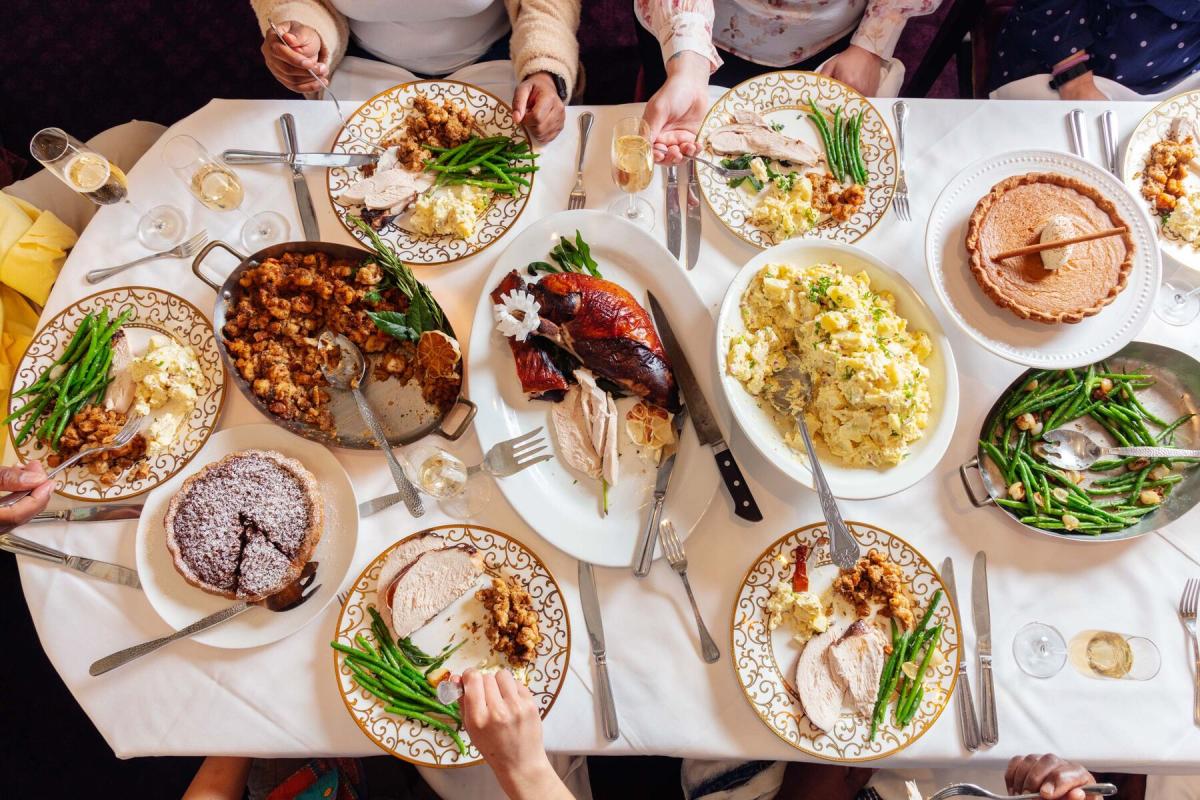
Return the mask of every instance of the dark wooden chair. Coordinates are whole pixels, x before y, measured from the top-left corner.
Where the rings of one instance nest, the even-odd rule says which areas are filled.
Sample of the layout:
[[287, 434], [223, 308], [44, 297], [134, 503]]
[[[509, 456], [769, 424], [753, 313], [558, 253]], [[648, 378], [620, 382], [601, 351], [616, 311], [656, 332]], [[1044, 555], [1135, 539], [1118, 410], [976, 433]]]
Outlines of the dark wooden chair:
[[1011, 0], [948, 0], [949, 5], [938, 31], [925, 54], [907, 82], [902, 94], [908, 97], [922, 97], [926, 96], [951, 59], [956, 59], [959, 97], [985, 98], [988, 91], [988, 73], [993, 42], [1000, 25], [1014, 4]]

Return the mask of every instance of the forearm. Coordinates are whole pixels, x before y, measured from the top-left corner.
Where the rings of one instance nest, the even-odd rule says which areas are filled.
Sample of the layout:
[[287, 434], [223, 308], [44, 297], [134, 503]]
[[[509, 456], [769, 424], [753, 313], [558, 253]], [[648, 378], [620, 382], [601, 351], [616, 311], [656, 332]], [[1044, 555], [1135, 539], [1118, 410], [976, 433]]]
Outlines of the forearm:
[[183, 796], [183, 800], [241, 800], [244, 794], [251, 763], [250, 758], [211, 756], [206, 758]]
[[891, 58], [908, 18], [930, 14], [941, 5], [942, 0], [869, 0], [859, 25], [851, 39], [851, 43], [872, 53], [883, 59]]
[[712, 0], [635, 0], [635, 11], [640, 23], [657, 38], [662, 49], [664, 63], [668, 63], [680, 54], [686, 52], [695, 53], [707, 60], [710, 73], [720, 67], [723, 62], [712, 43], [712, 28], [715, 16], [715, 12]]
[[499, 783], [509, 800], [574, 800], [573, 796], [554, 770], [548, 759], [543, 758], [539, 763], [522, 769], [497, 769], [493, 768]]
[[573, 94], [578, 75], [579, 55], [577, 32], [580, 16], [581, 0], [505, 0], [512, 27], [510, 50], [517, 80], [521, 81], [537, 72], [548, 72], [561, 76], [566, 83], [568, 98]]
[[344, 57], [349, 37], [348, 24], [346, 18], [322, 0], [250, 0], [263, 36], [269, 32], [270, 22], [294, 21], [308, 26], [316, 30], [328, 55], [328, 64], [331, 69]]

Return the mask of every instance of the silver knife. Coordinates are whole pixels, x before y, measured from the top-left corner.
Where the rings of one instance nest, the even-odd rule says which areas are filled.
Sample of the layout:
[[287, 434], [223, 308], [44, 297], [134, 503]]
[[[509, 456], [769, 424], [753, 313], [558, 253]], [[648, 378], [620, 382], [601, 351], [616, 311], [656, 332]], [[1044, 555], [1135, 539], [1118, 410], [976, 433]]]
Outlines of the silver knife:
[[404, 500], [399, 491], [388, 494], [360, 503], [358, 508], [360, 517], [370, 516], [391, 506]]
[[[973, 752], [980, 747], [981, 736], [971, 692], [966, 661], [960, 657], [955, 693], [961, 733], [966, 750]], [[958, 601], [952, 560], [948, 556], [942, 565], [941, 578], [953, 608], [958, 609]]]
[[24, 555], [62, 565], [96, 578], [120, 585], [141, 589], [141, 585], [135, 570], [123, 566], [63, 553], [55, 549], [10, 533], [0, 535], [0, 549], [19, 555]]
[[657, 471], [655, 486], [653, 494], [654, 500], [649, 520], [639, 539], [635, 549], [634, 576], [641, 577], [647, 576], [653, 561], [658, 531], [667, 491], [678, 453], [682, 428], [688, 410], [685, 405], [672, 419], [673, 443], [664, 448]]
[[[290, 162], [292, 173], [295, 198], [306, 241], [320, 241], [320, 234], [312, 199], [302, 170], [296, 163]], [[293, 115], [288, 112], [280, 116], [280, 124], [287, 152], [291, 154], [298, 152], [298, 144]]]
[[686, 210], [687, 222], [687, 258], [686, 267], [689, 271], [694, 268], [698, 260], [700, 248], [701, 234], [701, 224], [700, 191], [695, 162], [689, 159], [687, 163], [687, 173]]
[[143, 504], [113, 504], [65, 509], [54, 511], [45, 511], [38, 513], [30, 522], [59, 521], [78, 522], [135, 519], [139, 518], [143, 508]]
[[980, 712], [981, 741], [987, 745], [995, 745], [998, 740], [998, 726], [992, 669], [992, 648], [989, 599], [988, 594], [986, 552], [980, 551], [975, 555], [972, 585], [973, 614], [976, 631], [976, 646], [981, 687]]
[[673, 372], [687, 406], [693, 427], [701, 444], [709, 446], [713, 451], [719, 471], [727, 489], [734, 502], [734, 513], [741, 518], [755, 522], [761, 521], [763, 516], [736, 461], [723, 436], [661, 305], [652, 293], [648, 293], [649, 304], [663, 345], [671, 362]]
[[1117, 150], [1116, 125], [1115, 114], [1112, 110], [1107, 110], [1100, 116], [1102, 145], [1108, 170], [1119, 177]]
[[679, 202], [678, 171], [675, 165], [666, 166], [666, 205], [667, 227], [667, 248], [677, 260], [680, 255], [682, 232], [682, 221]]
[[231, 165], [244, 165], [277, 163], [288, 164], [299, 167], [323, 167], [327, 168], [363, 166], [376, 163], [379, 159], [379, 154], [349, 153], [325, 153], [321, 152], [295, 153], [280, 153], [265, 151], [243, 150], [230, 149], [222, 152], [221, 159]]
[[597, 680], [596, 685], [596, 693], [600, 704], [603, 731], [607, 740], [614, 741], [619, 737], [619, 727], [612, 690], [607, 668], [607, 660], [603, 625], [592, 565], [580, 560], [578, 568], [578, 573], [581, 601], [591, 649], [596, 665]]

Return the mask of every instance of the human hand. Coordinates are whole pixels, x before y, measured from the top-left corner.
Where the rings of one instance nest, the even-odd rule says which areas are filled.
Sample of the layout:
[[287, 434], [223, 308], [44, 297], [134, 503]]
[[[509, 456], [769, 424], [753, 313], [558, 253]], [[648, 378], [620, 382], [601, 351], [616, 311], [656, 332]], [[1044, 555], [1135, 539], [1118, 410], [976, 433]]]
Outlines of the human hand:
[[865, 96], [874, 96], [879, 88], [883, 60], [877, 55], [859, 46], [849, 45], [846, 50], [836, 55], [821, 67], [821, 72], [850, 86]]
[[462, 675], [464, 693], [460, 702], [463, 720], [472, 742], [492, 769], [505, 793], [514, 800], [553, 800], [572, 797], [552, 768], [543, 748], [541, 719], [532, 695], [527, 687], [518, 683], [507, 669], [487, 676], [472, 668]]
[[46, 507], [55, 483], [48, 479], [40, 462], [35, 460], [20, 466], [7, 467], [0, 469], [0, 490], [7, 492], [32, 490], [31, 494], [23, 498], [10, 507], [0, 508], [0, 528], [7, 529], [23, 525]]
[[1099, 90], [1095, 83], [1093, 73], [1089, 71], [1061, 85], [1057, 90], [1060, 97], [1065, 100], [1108, 100], [1107, 96]]
[[538, 72], [529, 76], [517, 86], [513, 101], [513, 118], [516, 123], [523, 124], [538, 142], [547, 142], [553, 140], [561, 131], [565, 122], [565, 105], [558, 95], [552, 76], [546, 72]]
[[685, 51], [667, 61], [667, 79], [663, 86], [651, 97], [646, 106], [643, 117], [650, 129], [649, 135], [656, 161], [667, 164], [680, 164], [683, 155], [694, 156], [697, 150], [695, 139], [709, 106], [707, 87], [710, 68], [708, 60], [696, 53]]
[[1081, 765], [1066, 761], [1053, 754], [1016, 756], [1008, 764], [1005, 777], [1006, 786], [1010, 794], [1038, 792], [1043, 800], [1085, 800], [1086, 795], [1079, 787], [1096, 782], [1094, 777]]
[[328, 79], [328, 53], [319, 35], [315, 29], [297, 22], [286, 21], [276, 23], [284, 42], [271, 29], [267, 31], [261, 48], [267, 68], [281, 84], [290, 90], [299, 93], [309, 93], [319, 91], [325, 87], [308, 73], [310, 69], [323, 79]]

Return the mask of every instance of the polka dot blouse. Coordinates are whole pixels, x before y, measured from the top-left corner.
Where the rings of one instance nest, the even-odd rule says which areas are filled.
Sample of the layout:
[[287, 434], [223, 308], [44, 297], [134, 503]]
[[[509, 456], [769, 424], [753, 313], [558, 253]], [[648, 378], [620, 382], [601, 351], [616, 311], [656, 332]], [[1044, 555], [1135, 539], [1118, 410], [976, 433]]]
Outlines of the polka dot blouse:
[[1129, 0], [1019, 0], [1003, 25], [997, 38], [990, 76], [992, 89], [1032, 74], [1047, 73], [1057, 63], [1082, 50], [1090, 54], [1089, 65], [1095, 74], [1106, 77], [1142, 94], [1160, 92], [1200, 69], [1200, 3], [1196, 0], [1154, 0], [1142, 3]]

